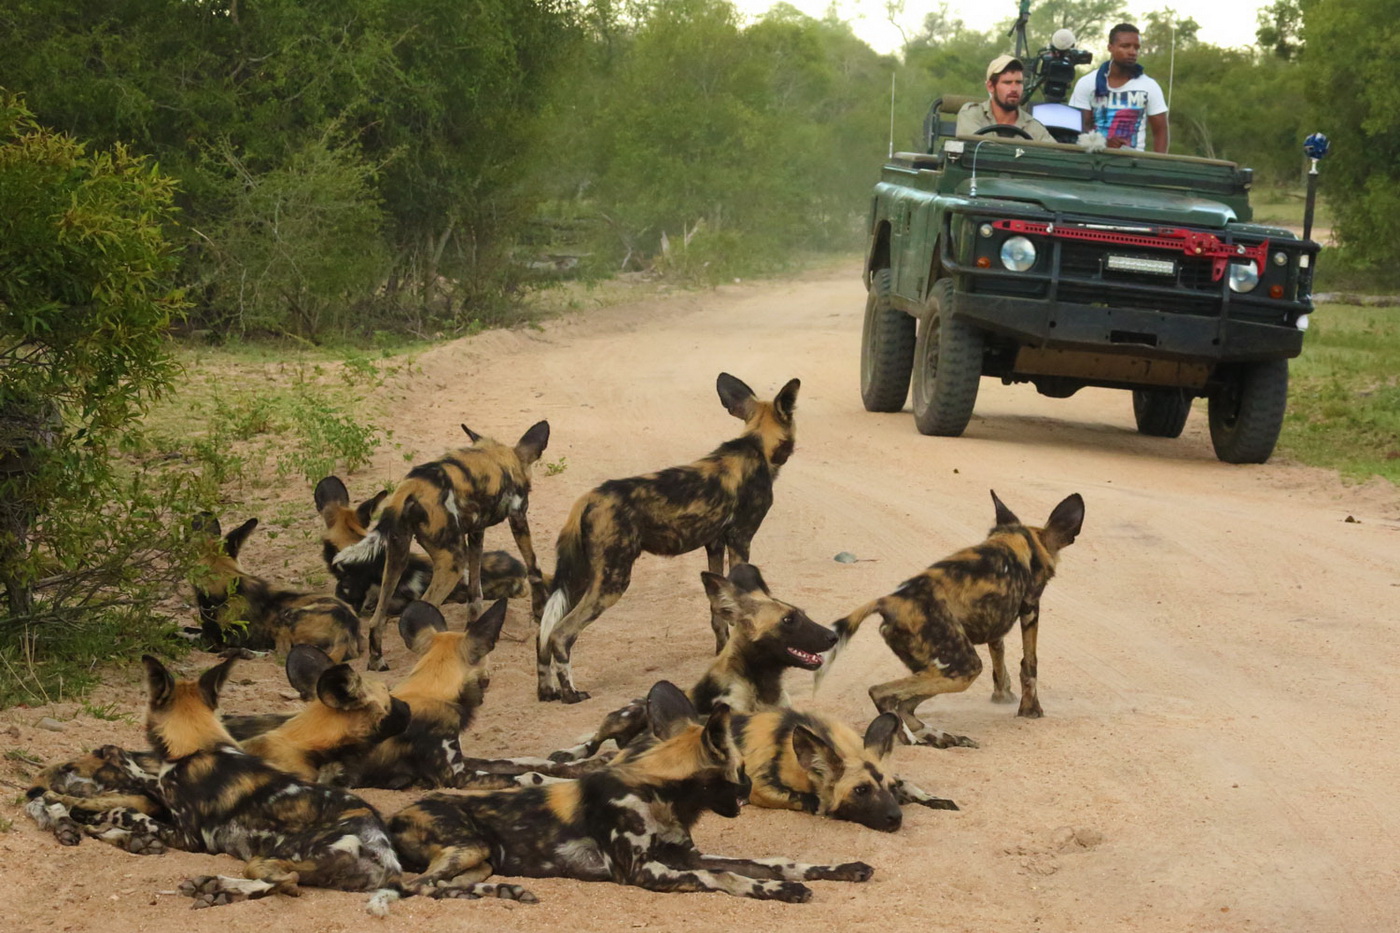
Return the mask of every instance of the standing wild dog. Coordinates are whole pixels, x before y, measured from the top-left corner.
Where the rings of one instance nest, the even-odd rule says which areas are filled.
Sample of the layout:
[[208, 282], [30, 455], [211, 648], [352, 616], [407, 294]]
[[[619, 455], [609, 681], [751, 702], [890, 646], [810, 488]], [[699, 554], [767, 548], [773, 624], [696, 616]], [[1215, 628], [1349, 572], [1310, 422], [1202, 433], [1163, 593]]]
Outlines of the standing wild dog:
[[149, 689], [147, 736], [162, 762], [157, 790], [169, 809], [169, 824], [132, 811], [111, 811], [107, 822], [158, 838], [165, 845], [190, 851], [229, 854], [246, 860], [243, 878], [205, 876], [187, 880], [180, 889], [201, 907], [278, 893], [295, 894], [299, 884], [360, 891], [397, 886], [401, 868], [378, 814], [372, 807], [344, 790], [303, 781], [240, 749], [215, 715], [219, 694], [234, 661], [230, 659], [205, 672], [196, 682], [176, 680], [156, 658], [144, 655]]
[[[479, 884], [493, 873], [533, 877], [564, 877], [587, 881], [610, 881], [665, 892], [718, 891], [748, 897], [804, 903], [812, 896], [804, 880], [867, 881], [874, 870], [860, 862], [831, 866], [803, 864], [774, 859], [753, 860], [707, 856], [698, 851], [690, 832], [706, 809], [727, 817], [737, 816], [750, 788], [729, 728], [729, 709], [720, 705], [702, 725], [687, 697], [664, 680], [652, 688], [646, 704], [655, 742], [645, 748], [631, 749], [613, 766], [569, 782], [501, 791], [430, 795], [394, 815], [388, 822], [394, 843], [408, 869], [424, 872], [404, 886], [412, 892], [440, 896], [502, 895], [495, 886]], [[510, 896], [533, 899], [526, 891], [513, 891]]]
[[732, 726], [753, 786], [749, 801], [761, 807], [797, 810], [852, 822], [885, 832], [895, 832], [902, 826], [901, 804], [914, 803], [933, 809], [958, 810], [953, 801], [933, 796], [885, 769], [901, 723], [895, 713], [883, 713], [870, 724], [863, 739], [844, 723], [823, 714], [788, 709], [734, 716]]
[[[578, 499], [559, 534], [552, 594], [547, 603], [537, 638], [538, 698], [575, 703], [589, 696], [573, 686], [570, 651], [581, 631], [621, 597], [628, 587], [633, 564], [643, 552], [672, 556], [705, 547], [711, 573], [723, 574], [726, 550], [731, 565], [749, 560], [750, 544], [773, 502], [773, 480], [794, 451], [795, 438], [794, 412], [799, 380], [791, 379], [771, 402], [760, 401], [746, 384], [725, 372], [716, 379], [719, 398], [731, 415], [744, 421], [745, 432], [694, 463], [631, 478], [608, 481]], [[718, 651], [728, 636], [723, 623], [712, 617]]]
[[[815, 671], [822, 665], [822, 655], [837, 643], [836, 633], [810, 619], [802, 609], [773, 598], [757, 566], [743, 563], [733, 565], [728, 577], [708, 572], [700, 573], [714, 618], [718, 618], [730, 632], [729, 638], [704, 675], [687, 695], [702, 716], [722, 703], [738, 714], [790, 707], [790, 701], [781, 680], [788, 669]], [[561, 762], [592, 758], [606, 741], [612, 738], [620, 749], [646, 730], [645, 699], [638, 699], [608, 715], [594, 736], [579, 746], [555, 752], [549, 758]]]
[[337, 662], [352, 660], [360, 655], [360, 619], [348, 605], [336, 598], [283, 587], [243, 570], [237, 557], [259, 520], [253, 517], [220, 539], [220, 523], [208, 513], [196, 519], [196, 526], [210, 535], [194, 584], [203, 636], [213, 650], [230, 647], [288, 652], [293, 645], [310, 645], [320, 649]]
[[534, 552], [527, 517], [531, 467], [547, 446], [550, 425], [542, 420], [528, 429], [513, 449], [463, 427], [473, 444], [450, 452], [438, 460], [413, 468], [384, 504], [376, 527], [360, 542], [341, 551], [333, 562], [344, 565], [373, 561], [383, 554], [383, 571], [376, 608], [368, 630], [369, 670], [387, 670], [382, 654], [382, 630], [402, 577], [408, 568], [410, 543], [415, 538], [427, 552], [433, 567], [432, 579], [422, 598], [440, 606], [466, 574], [473, 616], [482, 608], [481, 564], [485, 529], [507, 519], [531, 581], [533, 614], [539, 618], [543, 603], [544, 587]]
[[[365, 539], [374, 511], [389, 491], [382, 491], [351, 509], [349, 492], [339, 477], [327, 476], [314, 489], [314, 503], [325, 525], [322, 541], [324, 562], [337, 580], [335, 595], [351, 606], [357, 613], [361, 612], [371, 590], [376, 590], [383, 577], [385, 552], [380, 550], [360, 560], [347, 560], [337, 563], [335, 559], [340, 552]], [[484, 599], [519, 598], [529, 595], [530, 588], [526, 566], [504, 550], [484, 551], [481, 560], [481, 586]], [[408, 603], [423, 596], [432, 577], [433, 565], [421, 555], [410, 554], [403, 574], [389, 606], [389, 615], [398, 615]], [[460, 603], [471, 602], [466, 580], [460, 580], [445, 601]]]
[[900, 585], [894, 592], [866, 604], [834, 624], [840, 639], [818, 681], [866, 617], [877, 612], [882, 616], [881, 635], [914, 676], [870, 687], [869, 694], [880, 712], [894, 711], [901, 718], [906, 742], [943, 748], [951, 746], [977, 747], [976, 741], [926, 725], [914, 715], [919, 705], [936, 694], [964, 691], [981, 673], [982, 664], [974, 645], [988, 644], [993, 668], [993, 702], [1013, 702], [1004, 655], [1004, 638], [1019, 617], [1023, 642], [1019, 716], [1038, 718], [1043, 714], [1038, 698], [1036, 647], [1041, 593], [1054, 574], [1059, 551], [1073, 543], [1083, 524], [1084, 502], [1077, 492], [1057, 504], [1044, 528], [1026, 527], [992, 492], [996, 523], [985, 542], [956, 552]]

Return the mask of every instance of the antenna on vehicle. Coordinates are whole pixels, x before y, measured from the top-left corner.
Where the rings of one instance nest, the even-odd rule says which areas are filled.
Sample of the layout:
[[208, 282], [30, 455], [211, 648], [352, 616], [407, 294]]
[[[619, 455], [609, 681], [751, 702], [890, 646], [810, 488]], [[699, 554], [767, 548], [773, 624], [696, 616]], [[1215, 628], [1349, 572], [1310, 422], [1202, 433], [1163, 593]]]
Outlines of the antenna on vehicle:
[[889, 143], [887, 157], [893, 157], [894, 116], [895, 114], [895, 92], [896, 72], [892, 71], [891, 76], [890, 109]]
[[1176, 29], [1174, 20], [1170, 22], [1171, 30], [1171, 49], [1169, 69], [1169, 81], [1167, 97], [1166, 98], [1169, 112], [1171, 108], [1172, 91], [1174, 79], [1174, 65]]

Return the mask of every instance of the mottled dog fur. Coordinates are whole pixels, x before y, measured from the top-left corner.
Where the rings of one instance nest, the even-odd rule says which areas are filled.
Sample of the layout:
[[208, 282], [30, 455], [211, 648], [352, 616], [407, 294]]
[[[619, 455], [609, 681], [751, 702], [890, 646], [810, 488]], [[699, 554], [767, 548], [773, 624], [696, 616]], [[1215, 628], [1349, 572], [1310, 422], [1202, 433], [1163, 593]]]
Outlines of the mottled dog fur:
[[1019, 617], [1023, 644], [1019, 716], [1038, 718], [1043, 714], [1037, 693], [1037, 637], [1041, 594], [1054, 574], [1060, 550], [1072, 544], [1082, 527], [1085, 506], [1079, 493], [1069, 496], [1056, 506], [1043, 529], [1024, 525], [992, 492], [996, 521], [986, 541], [949, 556], [901, 584], [894, 592], [867, 603], [833, 625], [841, 640], [832, 652], [819, 680], [865, 618], [878, 612], [882, 618], [881, 635], [914, 676], [872, 686], [868, 691], [879, 712], [896, 712], [902, 720], [905, 741], [938, 747], [977, 746], [969, 737], [953, 735], [923, 723], [914, 714], [920, 704], [935, 695], [966, 690], [983, 669], [975, 645], [987, 644], [993, 667], [994, 702], [1014, 702], [1005, 663], [1004, 638]]
[[565, 877], [588, 881], [610, 881], [665, 892], [719, 891], [745, 897], [803, 903], [812, 895], [804, 880], [866, 881], [872, 873], [870, 866], [857, 862], [831, 866], [801, 864], [776, 859], [748, 860], [703, 855], [694, 844], [690, 831], [706, 809], [727, 817], [737, 816], [750, 788], [729, 728], [727, 707], [717, 707], [703, 724], [696, 719], [693, 706], [675, 686], [661, 681], [648, 696], [648, 717], [655, 740], [644, 747], [634, 746], [611, 767], [574, 781], [505, 791], [431, 795], [395, 814], [389, 822], [394, 842], [407, 868], [423, 873], [405, 885], [412, 892], [441, 896], [500, 895], [498, 890], [480, 883], [493, 873], [533, 877]]
[[211, 650], [234, 648], [288, 652], [292, 646], [302, 644], [317, 647], [337, 662], [352, 660], [360, 655], [360, 621], [352, 608], [337, 598], [285, 587], [244, 571], [238, 556], [259, 520], [250, 519], [220, 539], [221, 531], [218, 520], [206, 514], [196, 520], [195, 526], [209, 535], [194, 582], [203, 638]]
[[[671, 556], [705, 547], [711, 573], [723, 574], [726, 551], [731, 565], [749, 560], [750, 544], [772, 504], [774, 480], [795, 449], [794, 413], [799, 380], [791, 379], [771, 402], [760, 401], [744, 382], [724, 372], [717, 378], [717, 390], [725, 409], [745, 423], [745, 432], [694, 463], [630, 478], [608, 481], [578, 499], [558, 537], [554, 589], [546, 605], [537, 642], [538, 698], [573, 703], [589, 697], [574, 687], [570, 656], [578, 634], [621, 597], [628, 587], [633, 564], [643, 552]], [[727, 637], [726, 625], [711, 617], [718, 651]]]
[[[389, 491], [382, 491], [351, 509], [349, 491], [338, 477], [328, 475], [319, 482], [314, 491], [314, 503], [325, 525], [322, 540], [323, 560], [337, 581], [335, 595], [360, 613], [371, 593], [376, 596], [384, 571], [384, 552], [380, 550], [360, 560], [335, 560], [341, 552], [357, 544], [367, 536], [374, 512]], [[486, 600], [527, 597], [530, 593], [527, 570], [523, 563], [504, 550], [485, 551], [481, 558], [482, 597]], [[423, 596], [432, 578], [433, 565], [422, 555], [411, 553], [388, 608], [389, 615], [397, 616], [408, 603]], [[469, 603], [471, 598], [467, 581], [463, 578], [446, 597], [446, 602]]]
[[548, 445], [549, 425], [543, 420], [530, 428], [512, 448], [463, 427], [473, 443], [413, 469], [383, 504], [377, 524], [362, 541], [339, 552], [333, 563], [346, 566], [383, 559], [383, 570], [376, 609], [368, 627], [369, 669], [388, 669], [382, 655], [382, 631], [401, 580], [409, 566], [410, 544], [415, 538], [426, 551], [434, 571], [422, 599], [440, 606], [466, 576], [473, 616], [483, 607], [481, 572], [485, 529], [507, 520], [526, 567], [532, 593], [532, 611], [538, 619], [543, 606], [544, 586], [534, 552], [527, 518], [531, 467]]

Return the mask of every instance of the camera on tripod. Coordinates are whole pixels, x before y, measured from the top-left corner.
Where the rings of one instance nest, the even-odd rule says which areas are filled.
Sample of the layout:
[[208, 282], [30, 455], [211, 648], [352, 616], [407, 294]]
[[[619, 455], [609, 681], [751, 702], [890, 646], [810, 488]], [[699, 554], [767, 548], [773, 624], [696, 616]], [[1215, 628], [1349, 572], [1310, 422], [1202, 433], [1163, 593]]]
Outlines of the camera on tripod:
[[1092, 60], [1092, 53], [1075, 48], [1076, 39], [1072, 31], [1062, 27], [1053, 34], [1049, 46], [1040, 50], [1036, 55], [1032, 81], [1026, 91], [1027, 99], [1033, 90], [1039, 89], [1046, 103], [1063, 103], [1069, 94], [1075, 79], [1075, 65], [1089, 64]]

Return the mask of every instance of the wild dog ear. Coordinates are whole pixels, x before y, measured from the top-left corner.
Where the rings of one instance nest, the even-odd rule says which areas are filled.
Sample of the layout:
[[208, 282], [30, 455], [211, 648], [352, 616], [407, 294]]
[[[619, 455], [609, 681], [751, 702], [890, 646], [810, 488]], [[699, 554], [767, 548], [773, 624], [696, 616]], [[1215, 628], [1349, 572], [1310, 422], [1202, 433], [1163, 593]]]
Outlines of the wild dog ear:
[[329, 528], [334, 516], [335, 512], [328, 509], [348, 506], [350, 499], [348, 490], [343, 482], [337, 477], [332, 475], [322, 478], [317, 484], [313, 493], [313, 499], [316, 510], [321, 514]]
[[791, 737], [791, 744], [799, 765], [807, 772], [833, 780], [839, 777], [844, 770], [839, 754], [826, 738], [804, 725], [799, 724], [794, 727]]
[[211, 711], [218, 708], [219, 696], [230, 674], [237, 656], [230, 656], [226, 660], [204, 672], [198, 679], [198, 687], [202, 700]]
[[447, 630], [446, 622], [439, 608], [431, 603], [421, 600], [415, 600], [406, 607], [399, 617], [399, 629], [406, 646], [416, 654], [422, 654], [431, 643], [433, 635]]
[[191, 530], [197, 534], [207, 535], [212, 538], [218, 538], [222, 536], [221, 526], [219, 520], [212, 512], [203, 511], [192, 517], [190, 524]]
[[800, 384], [800, 379], [792, 378], [774, 398], [773, 405], [776, 412], [786, 421], [790, 421], [795, 411], [796, 399]]
[[466, 641], [469, 663], [474, 665], [479, 663], [494, 649], [503, 626], [506, 615], [507, 599], [502, 598], [497, 600], [483, 612], [481, 616], [467, 626], [466, 633]]
[[227, 556], [236, 559], [248, 537], [257, 526], [260, 521], [256, 518], [251, 518], [237, 528], [227, 534], [224, 538], [224, 550]]
[[702, 742], [706, 749], [716, 761], [722, 762], [730, 760], [733, 741], [731, 734], [731, 725], [732, 711], [728, 704], [719, 703], [714, 706], [705, 725]]
[[755, 399], [754, 391], [741, 380], [727, 373], [721, 372], [717, 378], [717, 389], [721, 402], [731, 415], [745, 422], [752, 413]]
[[516, 444], [515, 449], [517, 455], [523, 466], [529, 466], [535, 462], [547, 447], [550, 433], [548, 421], [542, 420], [530, 427]]
[[298, 693], [302, 700], [307, 700], [316, 693], [318, 678], [335, 663], [324, 651], [317, 647], [303, 644], [294, 646], [289, 650], [285, 666], [285, 670], [289, 683]]
[[141, 657], [146, 670], [150, 709], [159, 709], [168, 705], [173, 697], [175, 685], [175, 680], [166, 667], [156, 658], [148, 654]]
[[1008, 508], [1004, 504], [996, 494], [994, 490], [991, 490], [991, 494], [995, 508], [995, 526], [1016, 525], [1022, 524], [1018, 517]]
[[354, 709], [362, 705], [364, 690], [362, 678], [347, 662], [328, 667], [317, 679], [315, 687], [316, 695], [323, 704], [333, 709], [342, 710]]
[[736, 587], [726, 577], [707, 571], [702, 571], [700, 576], [714, 615], [723, 619], [732, 624], [743, 618], [739, 602], [740, 595]]
[[761, 592], [765, 595], [771, 595], [769, 589], [757, 567], [748, 563], [742, 563], [732, 566], [728, 578], [741, 592], [748, 593]]
[[898, 737], [901, 721], [897, 713], [885, 712], [872, 721], [866, 730], [863, 741], [864, 748], [880, 760], [887, 758], [892, 751]]
[[1054, 552], [1073, 543], [1081, 529], [1084, 516], [1084, 503], [1081, 495], [1076, 493], [1069, 496], [1055, 507], [1041, 535], [1041, 540], [1049, 551]]
[[482, 439], [483, 435], [476, 433], [464, 423], [460, 425], [462, 429], [467, 435], [474, 445]]
[[381, 502], [388, 494], [389, 490], [385, 489], [380, 491], [374, 496], [358, 505], [355, 509], [357, 520], [363, 528], [368, 528], [372, 520], [373, 514]]
[[670, 738], [695, 721], [696, 711], [689, 698], [671, 682], [662, 680], [653, 685], [646, 699], [648, 720], [655, 736], [663, 740]]

